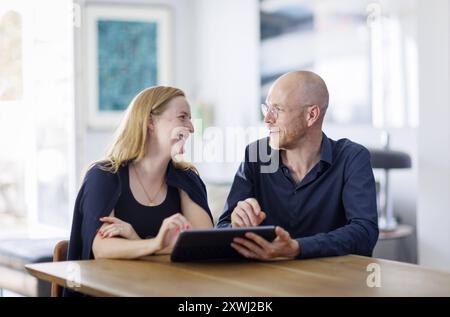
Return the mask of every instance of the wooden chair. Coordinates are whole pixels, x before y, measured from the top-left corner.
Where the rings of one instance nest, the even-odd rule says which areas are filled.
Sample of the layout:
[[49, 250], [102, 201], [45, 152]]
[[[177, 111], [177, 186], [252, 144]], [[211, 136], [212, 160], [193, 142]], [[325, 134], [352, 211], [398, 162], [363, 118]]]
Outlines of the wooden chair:
[[[67, 259], [67, 254], [69, 241], [67, 240], [62, 240], [57, 243], [54, 249], [53, 256], [53, 262], [66, 261]], [[63, 287], [62, 287], [55, 283], [51, 283], [51, 297], [61, 297], [62, 295]]]

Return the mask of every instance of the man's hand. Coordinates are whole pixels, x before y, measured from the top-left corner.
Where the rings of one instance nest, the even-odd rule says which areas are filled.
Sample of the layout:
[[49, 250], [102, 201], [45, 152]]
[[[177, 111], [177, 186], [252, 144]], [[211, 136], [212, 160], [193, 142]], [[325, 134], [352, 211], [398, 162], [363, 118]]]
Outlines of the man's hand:
[[255, 198], [249, 198], [243, 201], [239, 201], [231, 215], [231, 223], [232, 227], [252, 227], [257, 226], [265, 219], [266, 215], [261, 209], [259, 204]]
[[269, 242], [260, 236], [250, 232], [245, 235], [246, 239], [240, 238], [234, 238], [233, 242], [231, 245], [235, 250], [247, 258], [265, 261], [270, 261], [283, 259], [295, 259], [301, 252], [299, 243], [290, 237], [289, 233], [282, 228], [277, 226], [275, 230], [277, 236], [273, 242]]

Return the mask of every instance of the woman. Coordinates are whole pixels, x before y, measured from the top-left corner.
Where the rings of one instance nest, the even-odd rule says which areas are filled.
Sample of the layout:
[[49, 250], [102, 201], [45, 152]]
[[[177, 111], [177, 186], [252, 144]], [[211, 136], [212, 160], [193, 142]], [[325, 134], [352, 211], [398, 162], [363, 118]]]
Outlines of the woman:
[[108, 258], [136, 258], [151, 254], [170, 253], [180, 231], [191, 228], [213, 228], [211, 212], [208, 207], [205, 186], [192, 165], [175, 161], [174, 157], [184, 152], [184, 141], [194, 131], [191, 121], [190, 108], [183, 92], [177, 88], [167, 87], [152, 87], [142, 91], [133, 100], [110, 148], [105, 159], [94, 164], [87, 173], [76, 201], [68, 253], [68, 260]]

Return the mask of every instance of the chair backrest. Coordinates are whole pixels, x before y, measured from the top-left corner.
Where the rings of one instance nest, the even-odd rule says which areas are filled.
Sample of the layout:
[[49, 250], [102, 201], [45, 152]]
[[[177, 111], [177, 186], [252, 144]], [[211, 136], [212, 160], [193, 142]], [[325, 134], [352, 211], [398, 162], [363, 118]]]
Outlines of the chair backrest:
[[[69, 241], [67, 240], [63, 240], [58, 242], [54, 248], [53, 257], [53, 262], [66, 261], [67, 259], [67, 253]], [[55, 283], [52, 283], [51, 288], [51, 297], [61, 297], [62, 295], [63, 287], [62, 287]]]

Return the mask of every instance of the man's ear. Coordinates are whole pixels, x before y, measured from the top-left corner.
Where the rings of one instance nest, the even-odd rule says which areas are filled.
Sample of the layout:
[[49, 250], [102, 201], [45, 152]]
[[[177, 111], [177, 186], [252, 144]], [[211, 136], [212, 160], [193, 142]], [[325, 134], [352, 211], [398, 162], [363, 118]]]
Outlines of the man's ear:
[[321, 115], [321, 110], [319, 106], [318, 105], [314, 105], [307, 108], [307, 126], [310, 127], [314, 125], [319, 119]]

